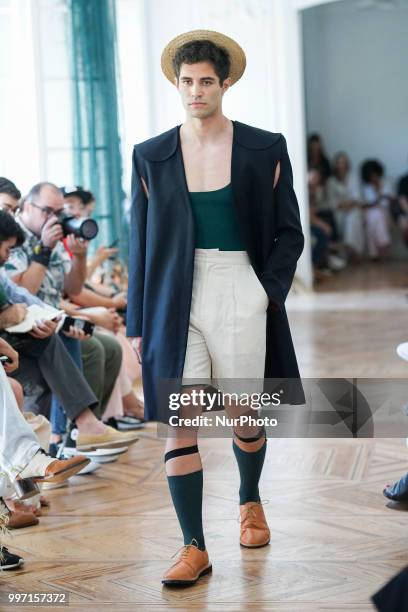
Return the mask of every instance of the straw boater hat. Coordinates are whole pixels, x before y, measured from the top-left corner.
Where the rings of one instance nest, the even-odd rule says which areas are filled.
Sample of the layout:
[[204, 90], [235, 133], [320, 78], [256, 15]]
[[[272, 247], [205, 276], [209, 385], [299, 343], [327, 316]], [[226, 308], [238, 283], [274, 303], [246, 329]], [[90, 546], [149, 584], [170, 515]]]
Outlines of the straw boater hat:
[[182, 34], [170, 41], [162, 52], [161, 61], [161, 65], [163, 72], [169, 81], [174, 85], [175, 75], [173, 65], [173, 60], [178, 49], [182, 46], [193, 41], [210, 41], [222, 48], [227, 52], [230, 59], [230, 72], [229, 76], [233, 84], [239, 80], [244, 72], [246, 65], [246, 58], [243, 49], [232, 39], [225, 35], [215, 31], [207, 30], [194, 30]]

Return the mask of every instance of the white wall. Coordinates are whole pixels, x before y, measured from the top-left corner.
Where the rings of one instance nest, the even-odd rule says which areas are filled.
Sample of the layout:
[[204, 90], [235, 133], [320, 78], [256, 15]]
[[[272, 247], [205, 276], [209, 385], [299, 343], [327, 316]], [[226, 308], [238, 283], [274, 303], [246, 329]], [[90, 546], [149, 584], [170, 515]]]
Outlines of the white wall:
[[345, 1], [304, 11], [305, 82], [307, 110], [306, 114], [308, 132], [316, 131], [322, 134], [328, 152], [331, 156], [340, 149], [348, 151], [355, 166], [367, 157], [377, 157], [384, 162], [391, 178], [406, 172], [408, 160], [408, 87], [407, 68], [408, 46], [408, 3], [399, 3], [397, 7], [389, 10], [369, 9], [362, 10], [360, 0]]

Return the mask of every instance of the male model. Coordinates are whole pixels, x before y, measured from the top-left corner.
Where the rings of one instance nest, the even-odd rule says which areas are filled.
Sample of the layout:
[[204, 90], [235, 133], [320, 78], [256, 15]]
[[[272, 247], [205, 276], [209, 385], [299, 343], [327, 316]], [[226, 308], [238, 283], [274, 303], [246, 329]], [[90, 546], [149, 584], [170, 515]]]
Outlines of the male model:
[[[170, 412], [159, 400], [158, 386], [161, 379], [176, 379], [187, 383], [193, 379], [215, 380], [281, 378], [298, 378], [299, 374], [284, 304], [304, 242], [285, 139], [281, 134], [264, 131], [227, 118], [222, 113], [223, 96], [242, 76], [246, 63], [244, 52], [235, 41], [217, 32], [198, 30], [180, 35], [168, 44], [162, 53], [162, 68], [165, 75], [178, 90], [186, 113], [185, 123], [134, 147], [133, 159], [132, 202], [127, 331], [143, 364], [143, 380], [147, 418], [169, 423]], [[197, 444], [197, 427], [169, 426], [165, 462], [170, 491], [184, 537], [184, 546], [178, 561], [163, 575], [165, 585], [190, 585], [212, 570], [205, 544], [202, 522], [203, 471]], [[270, 537], [258, 490], [266, 449], [265, 430], [257, 426], [236, 426], [234, 430], [233, 448], [240, 472], [241, 545], [253, 548], [268, 545]], [[237, 405], [225, 405], [228, 414], [236, 414]], [[251, 95], [263, 95], [261, 87]]]

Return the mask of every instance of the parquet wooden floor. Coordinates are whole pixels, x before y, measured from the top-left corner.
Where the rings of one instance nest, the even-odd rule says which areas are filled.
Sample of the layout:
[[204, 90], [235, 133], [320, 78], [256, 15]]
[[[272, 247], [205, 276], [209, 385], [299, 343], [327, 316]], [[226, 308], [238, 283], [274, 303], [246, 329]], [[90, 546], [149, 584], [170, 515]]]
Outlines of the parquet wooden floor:
[[[205, 472], [205, 531], [214, 571], [194, 588], [179, 590], [162, 589], [160, 578], [182, 541], [169, 497], [163, 469], [163, 440], [157, 438], [153, 423], [140, 434], [140, 441], [116, 463], [104, 465], [94, 476], [74, 477], [68, 487], [46, 492], [52, 506], [44, 512], [37, 527], [14, 531], [9, 547], [26, 557], [25, 569], [0, 576], [0, 591], [69, 592], [71, 611], [200, 610], [234, 612], [250, 609], [288, 612], [351, 610], [363, 612], [373, 609], [369, 596], [408, 563], [408, 508], [389, 503], [382, 495], [383, 486], [408, 471], [408, 450], [403, 439], [290, 439], [270, 440], [260, 489], [272, 533], [271, 546], [257, 550], [241, 549], [238, 544], [238, 475], [229, 440], [203, 439], [200, 445]], [[289, 300], [291, 324], [302, 371], [306, 377], [339, 375], [405, 377], [408, 367], [395, 356], [395, 345], [404, 339], [408, 316], [403, 265], [377, 267], [368, 284], [360, 269], [351, 272], [355, 280], [340, 275], [326, 286], [327, 292], [303, 296], [292, 296]], [[2, 610], [17, 609], [3, 604]]]

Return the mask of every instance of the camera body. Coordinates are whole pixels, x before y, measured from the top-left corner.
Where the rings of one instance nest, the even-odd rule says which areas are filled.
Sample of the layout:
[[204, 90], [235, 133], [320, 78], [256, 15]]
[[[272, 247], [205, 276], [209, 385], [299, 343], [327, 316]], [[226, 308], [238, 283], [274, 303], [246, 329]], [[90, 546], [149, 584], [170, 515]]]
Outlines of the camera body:
[[78, 238], [82, 238], [85, 240], [93, 240], [97, 235], [99, 230], [97, 222], [93, 219], [89, 218], [77, 218], [65, 212], [63, 212], [58, 215], [58, 221], [62, 227], [64, 237], [71, 234]]

